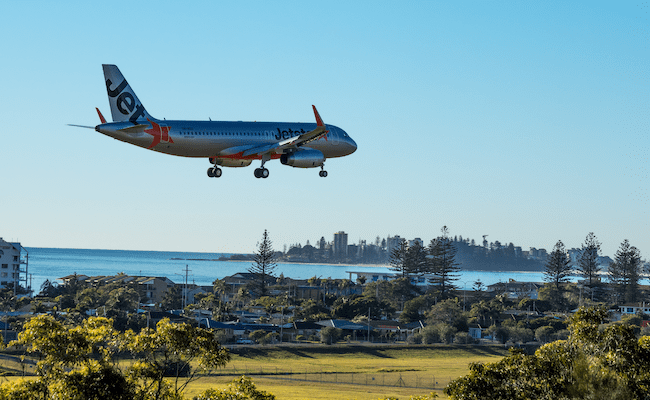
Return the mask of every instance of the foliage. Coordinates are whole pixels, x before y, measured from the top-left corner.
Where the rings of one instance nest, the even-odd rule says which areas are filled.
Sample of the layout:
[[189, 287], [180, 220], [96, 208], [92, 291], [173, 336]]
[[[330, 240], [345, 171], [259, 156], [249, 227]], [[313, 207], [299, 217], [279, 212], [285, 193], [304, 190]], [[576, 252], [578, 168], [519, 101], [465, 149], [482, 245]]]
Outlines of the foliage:
[[[10, 345], [23, 347], [29, 353], [37, 355], [39, 359], [36, 370], [37, 379], [30, 383], [25, 382], [3, 385], [0, 389], [0, 394], [8, 394], [8, 398], [99, 399], [181, 399], [183, 390], [195, 378], [197, 372], [225, 366], [231, 356], [219, 343], [212, 332], [185, 324], [173, 324], [166, 320], [159, 322], [156, 330], [144, 329], [137, 335], [132, 330], [122, 334], [113, 328], [113, 320], [101, 317], [89, 317], [80, 325], [68, 328], [51, 316], [43, 315], [33, 318], [24, 324], [24, 329]], [[138, 358], [123, 371], [118, 368], [114, 358], [118, 351], [128, 351]], [[173, 384], [162, 379], [168, 375], [175, 377]], [[179, 379], [185, 374], [184, 383]]]
[[562, 283], [568, 282], [571, 272], [571, 261], [562, 241], [558, 240], [549, 256], [545, 265], [544, 276], [545, 281], [553, 283], [558, 291]]
[[430, 259], [429, 259], [427, 271], [434, 276], [429, 280], [434, 286], [439, 297], [445, 299], [451, 296], [456, 287], [453, 282], [458, 280], [459, 264], [455, 259], [457, 250], [452, 239], [448, 235], [448, 230], [445, 225], [441, 230], [441, 236], [431, 241], [428, 250]]
[[427, 323], [432, 325], [438, 323], [445, 323], [459, 331], [468, 331], [467, 316], [462, 310], [459, 300], [457, 299], [449, 299], [441, 301], [434, 305], [427, 314]]
[[404, 305], [403, 310], [399, 317], [399, 323], [407, 323], [417, 321], [422, 319], [425, 312], [431, 305], [433, 301], [429, 295], [423, 295], [414, 298], [405, 302]]
[[336, 343], [342, 336], [343, 331], [341, 329], [333, 327], [325, 327], [320, 330], [320, 339], [322, 343], [329, 344]]
[[477, 363], [471, 365], [469, 374], [450, 383], [444, 391], [452, 399], [564, 399], [646, 399], [650, 386], [650, 337], [635, 338], [632, 326], [621, 324], [612, 324], [601, 329], [601, 325], [607, 314], [606, 308], [580, 308], [571, 319], [569, 338], [544, 345], [531, 356], [515, 349], [510, 355], [498, 362], [485, 364]]
[[263, 296], [267, 295], [269, 281], [272, 277], [273, 272], [277, 265], [275, 262], [276, 256], [272, 247], [272, 243], [269, 237], [267, 230], [264, 230], [262, 241], [258, 245], [258, 250], [254, 253], [253, 258], [254, 263], [249, 267], [248, 272], [255, 275], [254, 288], [255, 293], [259, 296]]
[[578, 306], [578, 298], [579, 288], [574, 284], [565, 284], [558, 289], [553, 283], [548, 283], [538, 290], [538, 299], [536, 302], [537, 309], [542, 312], [550, 310], [561, 311], [566, 311], [574, 309]]
[[257, 389], [252, 380], [249, 377], [243, 376], [242, 377], [234, 379], [230, 385], [226, 388], [221, 390], [209, 389], [198, 396], [194, 397], [193, 400], [273, 400], [277, 399], [274, 395]]
[[396, 246], [391, 250], [389, 258], [390, 270], [400, 273], [402, 276], [406, 276], [410, 273], [409, 268], [407, 264], [407, 260], [408, 244], [405, 238], [401, 238]]
[[641, 277], [642, 267], [640, 251], [635, 247], [630, 245], [626, 238], [616, 253], [615, 261], [608, 266], [608, 274], [610, 282], [614, 284], [614, 292], [617, 296], [613, 299], [616, 303], [622, 301], [629, 303], [637, 301], [639, 296], [639, 292], [638, 283]]
[[586, 237], [585, 242], [582, 246], [581, 254], [578, 260], [577, 270], [579, 271], [582, 277], [589, 281], [587, 287], [592, 288], [596, 285], [598, 273], [600, 271], [600, 267], [598, 263], [598, 258], [600, 250], [600, 243], [592, 231]]

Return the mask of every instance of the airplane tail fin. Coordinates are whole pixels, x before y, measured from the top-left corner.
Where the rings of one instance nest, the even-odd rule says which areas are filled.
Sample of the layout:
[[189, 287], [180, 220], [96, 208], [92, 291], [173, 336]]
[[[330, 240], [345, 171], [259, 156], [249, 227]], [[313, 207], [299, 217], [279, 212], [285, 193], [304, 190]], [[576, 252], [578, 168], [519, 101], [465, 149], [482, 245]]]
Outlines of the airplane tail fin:
[[119, 122], [130, 121], [135, 124], [139, 121], [142, 122], [154, 118], [149, 115], [131, 87], [123, 76], [118, 67], [114, 65], [102, 64], [113, 122]]

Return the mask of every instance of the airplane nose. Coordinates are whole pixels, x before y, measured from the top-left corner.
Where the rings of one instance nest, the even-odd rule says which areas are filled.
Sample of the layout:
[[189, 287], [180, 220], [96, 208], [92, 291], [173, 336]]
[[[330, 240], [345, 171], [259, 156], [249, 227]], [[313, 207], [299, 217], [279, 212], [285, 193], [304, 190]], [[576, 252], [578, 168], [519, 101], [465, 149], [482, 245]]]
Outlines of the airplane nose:
[[355, 152], [357, 149], [357, 145], [355, 141], [352, 138], [348, 137], [348, 144], [351, 148], [350, 154]]

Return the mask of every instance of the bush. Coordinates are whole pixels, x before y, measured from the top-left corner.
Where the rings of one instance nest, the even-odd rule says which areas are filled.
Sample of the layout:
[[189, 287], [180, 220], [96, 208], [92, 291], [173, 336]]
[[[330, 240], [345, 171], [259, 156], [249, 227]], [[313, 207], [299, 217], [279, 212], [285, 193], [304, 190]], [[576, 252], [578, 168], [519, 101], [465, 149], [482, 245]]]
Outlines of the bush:
[[420, 334], [421, 336], [421, 342], [424, 344], [428, 344], [439, 343], [440, 341], [440, 335], [438, 330], [433, 326], [427, 326], [422, 329]]
[[326, 327], [321, 329], [320, 334], [320, 339], [322, 343], [328, 344], [332, 344], [337, 342], [342, 335], [342, 330], [338, 328], [330, 327]]
[[469, 333], [465, 332], [459, 332], [455, 334], [454, 339], [454, 343], [457, 344], [473, 344], [477, 343], [476, 339], [473, 338]]
[[407, 344], [421, 344], [422, 342], [422, 334], [420, 333], [414, 333], [416, 334], [411, 334], [407, 336], [406, 341]]

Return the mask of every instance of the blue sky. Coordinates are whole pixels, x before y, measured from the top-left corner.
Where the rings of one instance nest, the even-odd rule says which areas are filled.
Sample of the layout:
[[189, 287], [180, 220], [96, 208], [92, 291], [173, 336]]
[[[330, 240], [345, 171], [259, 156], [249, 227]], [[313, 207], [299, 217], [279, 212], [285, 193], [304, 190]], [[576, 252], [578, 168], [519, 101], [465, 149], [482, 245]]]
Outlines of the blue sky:
[[[650, 252], [650, 220], [648, 192], [650, 25], [649, 2], [483, 2], [108, 2], [4, 2], [0, 70], [0, 170], [3, 174], [1, 236], [26, 246], [251, 253], [267, 228], [276, 248], [346, 231], [350, 242], [394, 235], [431, 240], [445, 224], [453, 235], [501, 242], [550, 250], [559, 238], [569, 247], [579, 247], [589, 232], [594, 232], [610, 256], [627, 237], [647, 257]], [[94, 106], [110, 116], [101, 63], [117, 64], [149, 112], [157, 118], [312, 122], [311, 104], [316, 104], [324, 121], [345, 129], [360, 146], [355, 155], [326, 162], [329, 177], [321, 179], [317, 170], [294, 169], [272, 161], [268, 180], [254, 179], [253, 168], [225, 169], [222, 179], [207, 178], [208, 160], [173, 157], [127, 145], [90, 130], [68, 127], [68, 123], [91, 125], [99, 123]]]

